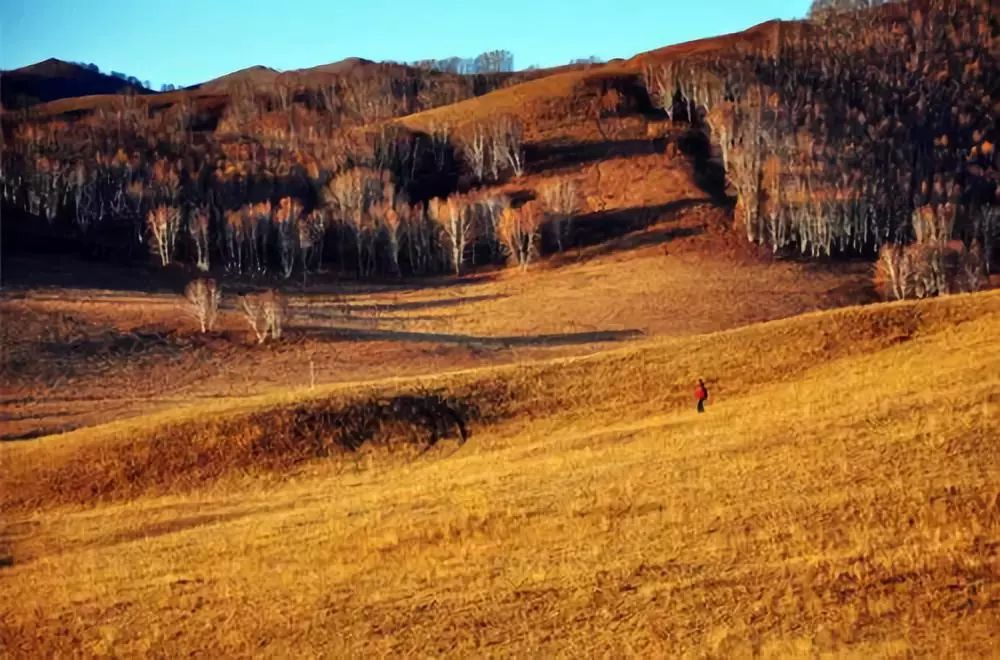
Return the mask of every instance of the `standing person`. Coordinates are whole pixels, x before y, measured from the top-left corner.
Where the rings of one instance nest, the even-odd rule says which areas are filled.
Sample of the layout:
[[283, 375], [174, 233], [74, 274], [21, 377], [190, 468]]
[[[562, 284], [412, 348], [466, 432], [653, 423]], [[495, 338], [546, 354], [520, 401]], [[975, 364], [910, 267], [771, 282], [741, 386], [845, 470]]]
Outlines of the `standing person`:
[[697, 401], [697, 413], [704, 413], [705, 411], [704, 405], [709, 396], [709, 392], [702, 379], [699, 379], [695, 394]]

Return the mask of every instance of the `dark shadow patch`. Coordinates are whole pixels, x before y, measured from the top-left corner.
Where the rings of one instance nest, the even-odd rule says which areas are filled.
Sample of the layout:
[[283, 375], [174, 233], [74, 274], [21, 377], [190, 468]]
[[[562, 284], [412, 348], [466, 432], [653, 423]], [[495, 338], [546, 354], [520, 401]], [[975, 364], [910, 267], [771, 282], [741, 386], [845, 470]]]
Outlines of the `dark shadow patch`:
[[595, 142], [577, 142], [549, 141], [526, 145], [524, 150], [528, 173], [558, 172], [584, 164], [619, 157], [630, 157], [663, 153], [666, 146], [666, 139], [630, 139], [626, 140], [610, 140]]
[[693, 164], [695, 183], [717, 203], [733, 204], [734, 200], [727, 194], [726, 173], [720, 159], [716, 157], [710, 139], [704, 131], [692, 128], [677, 142], [681, 152], [692, 160]]
[[[668, 219], [672, 215], [689, 208], [712, 201], [708, 198], [679, 200], [658, 205], [603, 211], [577, 216], [573, 221], [574, 247], [580, 248], [605, 243], [644, 229]], [[615, 247], [609, 247], [609, 251], [613, 251]], [[669, 240], [668, 236], [663, 239]]]
[[340, 328], [325, 329], [311, 328], [301, 330], [306, 336], [342, 340], [363, 340], [450, 344], [479, 348], [504, 349], [523, 347], [558, 346], [568, 346], [620, 341], [637, 338], [644, 334], [637, 329], [517, 336], [500, 336], [496, 337], [443, 333], [429, 333], [387, 330]]
[[329, 295], [321, 298], [326, 304], [313, 306], [308, 303], [302, 306], [296, 306], [296, 309], [311, 315], [324, 315], [325, 310], [332, 309], [351, 312], [370, 312], [376, 309], [381, 312], [387, 313], [457, 307], [465, 304], [498, 300], [507, 298], [507, 294], [486, 294], [480, 295], [436, 299], [430, 300], [381, 303], [377, 304], [346, 301], [339, 304], [329, 302]]

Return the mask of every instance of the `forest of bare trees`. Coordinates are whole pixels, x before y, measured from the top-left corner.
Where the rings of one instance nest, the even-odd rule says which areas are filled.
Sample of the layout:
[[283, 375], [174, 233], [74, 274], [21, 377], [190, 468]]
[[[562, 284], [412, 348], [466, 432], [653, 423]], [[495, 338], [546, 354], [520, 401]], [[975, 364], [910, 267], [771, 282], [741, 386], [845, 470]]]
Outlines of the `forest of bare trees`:
[[[750, 241], [768, 244], [777, 251], [792, 249], [810, 256], [875, 253], [889, 245], [887, 254], [901, 253], [909, 243], [922, 246], [907, 251], [909, 261], [924, 260], [923, 271], [955, 274], [954, 263], [980, 259], [982, 269], [989, 269], [1000, 238], [998, 186], [997, 109], [1000, 76], [997, 47], [1000, 25], [987, 0], [934, 0], [916, 3], [888, 4], [875, 10], [833, 12], [821, 26], [804, 24], [783, 34], [777, 47], [744, 50], [736, 57], [695, 57], [649, 68], [645, 76], [650, 95], [672, 118], [685, 118], [705, 128], [715, 144], [737, 198], [736, 223]], [[940, 278], [936, 284], [891, 287], [895, 296], [932, 295], [949, 287]]]
[[[271, 85], [231, 82], [222, 107], [209, 108], [191, 96], [159, 108], [147, 96], [121, 95], [112, 104], [76, 118], [33, 116], [30, 111], [4, 114], [2, 200], [50, 223], [63, 223], [82, 243], [116, 237], [126, 249], [149, 252], [158, 264], [186, 263], [201, 271], [284, 278], [332, 270], [365, 278], [464, 272], [468, 265], [506, 262], [525, 268], [543, 249], [564, 250], [571, 242], [580, 194], [570, 181], [557, 181], [534, 192], [537, 202], [529, 208], [485, 189], [525, 174], [525, 127], [516, 115], [501, 113], [459, 125], [436, 119], [421, 133], [384, 120], [468, 98], [506, 84], [498, 73], [464, 75], [372, 64], [344, 73], [309, 76], [281, 73]], [[817, 3], [822, 22], [781, 24], [778, 39], [760, 47], [694, 55], [649, 66], [643, 75], [650, 99], [674, 122], [687, 122], [711, 136], [736, 201], [735, 229], [751, 241], [813, 257], [863, 253], [878, 261], [887, 292], [896, 297], [927, 295], [979, 283], [995, 268], [1000, 232], [998, 189], [998, 19], [988, 0], [914, 0], [867, 9]], [[499, 50], [483, 60], [481, 71], [502, 71], [507, 54]], [[616, 114], [627, 104], [614, 89], [611, 106], [605, 114]]]
[[[343, 126], [329, 133], [325, 118], [307, 114], [295, 93], [288, 92], [289, 100], [271, 99], [270, 123], [256, 134], [215, 141], [193, 140], [189, 129], [195, 118], [177, 115], [194, 109], [182, 105], [155, 116], [141, 100], [123, 97], [113, 110], [72, 124], [63, 120], [14, 123], [4, 158], [3, 199], [51, 222], [70, 220], [80, 241], [93, 240], [111, 230], [148, 250], [162, 266], [184, 261], [204, 272], [220, 267], [233, 274], [289, 278], [297, 272], [304, 276], [332, 265], [363, 278], [462, 271], [463, 264], [478, 251], [502, 263], [501, 239], [494, 227], [500, 210], [495, 202], [453, 192], [459, 171], [474, 173], [474, 182], [499, 182], [524, 173], [523, 130], [519, 119], [503, 114], [460, 131], [446, 123], [437, 124], [430, 135], [417, 134], [390, 123], [373, 129], [361, 125]], [[252, 102], [236, 91], [222, 115], [217, 130], [242, 133], [262, 114], [259, 93], [245, 90]]]

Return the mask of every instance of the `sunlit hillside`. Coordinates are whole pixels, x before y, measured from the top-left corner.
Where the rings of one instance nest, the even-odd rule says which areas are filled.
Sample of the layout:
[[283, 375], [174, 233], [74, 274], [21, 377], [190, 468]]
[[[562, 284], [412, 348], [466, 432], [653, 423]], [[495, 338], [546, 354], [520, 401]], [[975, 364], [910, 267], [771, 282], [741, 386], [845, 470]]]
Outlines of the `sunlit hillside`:
[[[0, 660], [82, 657], [989, 657], [1000, 648], [1000, 19], [992, 0], [816, 0], [795, 20], [774, 20], [762, 3], [728, 3], [723, 23], [716, 8], [649, 3], [640, 10], [573, 2], [390, 10], [387, 3], [264, 3], [234, 13], [224, 4], [139, 3], [126, 13], [93, 2], [86, 12], [0, 11], [16, 64], [61, 54], [0, 75]], [[512, 37], [519, 54], [541, 33], [545, 52], [584, 45], [584, 59], [539, 56], [556, 67], [515, 69], [512, 50], [470, 51], [470, 43]], [[709, 34], [756, 24], [744, 31], [664, 46], [675, 35]]]
[[[662, 339], [578, 358], [310, 391], [214, 404], [44, 440], [2, 445], [5, 560], [0, 640], [9, 656], [28, 657], [74, 652], [92, 653], [327, 654], [694, 654], [986, 656], [1000, 622], [998, 573], [1000, 393], [1000, 295], [992, 293], [820, 313], [689, 338]], [[424, 454], [374, 436], [359, 454], [326, 449], [326, 459], [314, 460], [292, 440], [290, 421], [367, 399], [435, 391], [452, 402], [479, 401], [479, 416], [465, 445], [446, 439]], [[706, 415], [695, 414], [688, 385], [701, 374], [715, 383]], [[255, 441], [262, 426], [270, 430], [266, 446]]]

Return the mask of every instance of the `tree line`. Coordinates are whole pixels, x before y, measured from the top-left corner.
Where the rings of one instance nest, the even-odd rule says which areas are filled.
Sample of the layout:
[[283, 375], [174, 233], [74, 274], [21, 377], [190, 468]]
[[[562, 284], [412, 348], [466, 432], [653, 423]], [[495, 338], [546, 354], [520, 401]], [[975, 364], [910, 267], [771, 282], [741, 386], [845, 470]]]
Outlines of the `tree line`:
[[[272, 108], [241, 108], [244, 99], [236, 94], [219, 117], [214, 135], [227, 138], [207, 140], [196, 129], [199, 109], [184, 101], [155, 115], [140, 96], [120, 96], [114, 108], [80, 120], [21, 121], [10, 127], [11, 138], [3, 154], [3, 200], [53, 222], [69, 222], [84, 242], [109, 230], [147, 247], [161, 265], [187, 261], [203, 272], [218, 267], [234, 274], [288, 278], [334, 268], [363, 278], [462, 272], [467, 263], [511, 263], [524, 268], [541, 252], [543, 232], [550, 232], [553, 250], [567, 246], [578, 197], [572, 183], [560, 182], [545, 189], [542, 199], [519, 208], [508, 196], [484, 192], [479, 186], [522, 175], [524, 168], [523, 124], [514, 116], [500, 115], [459, 128], [446, 122], [435, 122], [427, 133], [415, 133], [392, 123], [373, 126], [340, 124], [333, 130], [326, 118], [306, 114], [299, 96], [289, 99], [287, 111], [279, 98], [269, 98]], [[284, 122], [289, 116], [295, 116], [294, 134]]]

